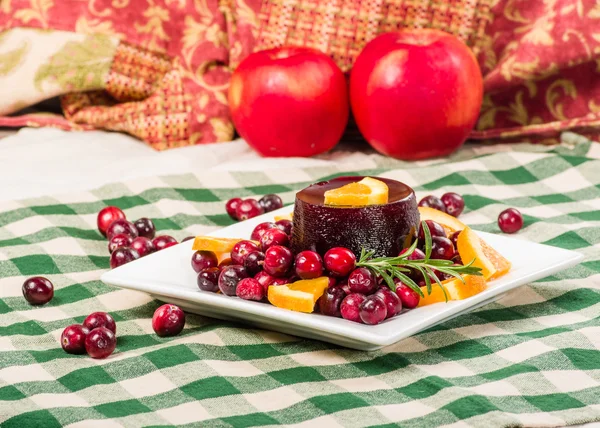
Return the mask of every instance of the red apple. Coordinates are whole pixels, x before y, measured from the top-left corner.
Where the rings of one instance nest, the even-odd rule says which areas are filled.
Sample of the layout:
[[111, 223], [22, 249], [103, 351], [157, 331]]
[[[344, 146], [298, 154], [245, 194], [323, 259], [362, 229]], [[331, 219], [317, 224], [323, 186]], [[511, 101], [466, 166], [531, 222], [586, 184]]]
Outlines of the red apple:
[[283, 47], [253, 53], [244, 59], [232, 75], [229, 93], [229, 102], [232, 118], [238, 132], [260, 155], [272, 157], [311, 156], [325, 152], [333, 148], [340, 139], [347, 123], [349, 112], [347, 84], [342, 72], [328, 56], [316, 50], [302, 47]]
[[455, 37], [442, 31], [429, 29], [409, 29], [381, 35], [367, 44], [356, 60], [350, 76], [350, 97], [352, 110], [360, 131], [368, 142], [379, 152], [400, 159], [411, 160], [447, 155], [461, 146], [474, 126], [479, 114], [483, 95], [483, 80], [477, 61], [470, 49]]

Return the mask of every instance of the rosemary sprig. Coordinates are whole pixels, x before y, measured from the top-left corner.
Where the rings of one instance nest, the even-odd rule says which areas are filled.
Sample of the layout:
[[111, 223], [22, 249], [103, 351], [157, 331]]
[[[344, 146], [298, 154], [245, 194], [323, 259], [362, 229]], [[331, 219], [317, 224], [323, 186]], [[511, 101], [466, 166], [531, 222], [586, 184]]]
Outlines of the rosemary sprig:
[[357, 265], [371, 269], [374, 273], [382, 277], [391, 290], [396, 291], [394, 277], [398, 279], [424, 298], [424, 293], [415, 281], [406, 274], [415, 269], [423, 275], [428, 295], [432, 290], [432, 280], [441, 288], [447, 301], [448, 297], [446, 290], [437, 276], [435, 271], [450, 275], [464, 282], [463, 275], [469, 274], [474, 275], [482, 275], [479, 267], [472, 266], [474, 259], [465, 265], [455, 265], [451, 260], [431, 259], [432, 243], [431, 233], [425, 221], [421, 223], [425, 239], [425, 259], [408, 260], [409, 256], [414, 252], [417, 246], [416, 239], [407, 251], [397, 257], [373, 257], [374, 252], [363, 248]]

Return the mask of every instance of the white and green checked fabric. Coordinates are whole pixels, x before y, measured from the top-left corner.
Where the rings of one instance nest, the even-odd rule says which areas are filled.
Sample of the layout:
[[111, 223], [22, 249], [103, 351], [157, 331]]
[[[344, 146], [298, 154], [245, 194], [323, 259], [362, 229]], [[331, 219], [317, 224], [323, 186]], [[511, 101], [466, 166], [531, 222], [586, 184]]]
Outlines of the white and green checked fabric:
[[[374, 156], [346, 171], [324, 168], [167, 176], [111, 185], [89, 192], [0, 203], [0, 423], [1, 427], [108, 426], [224, 426], [243, 427], [281, 424], [303, 426], [431, 426], [480, 427], [503, 426], [559, 426], [600, 420], [600, 145], [584, 142], [554, 149], [526, 145], [461, 151], [449, 160], [409, 164]], [[159, 303], [142, 294], [108, 287], [97, 279], [108, 266], [107, 245], [95, 229], [96, 214], [104, 205], [122, 206], [129, 218], [152, 217], [160, 231], [178, 237], [205, 233], [229, 224], [222, 202], [231, 197], [279, 193], [287, 203], [293, 202], [294, 192], [309, 183], [344, 172], [379, 174], [412, 184], [419, 196], [451, 190], [465, 195], [467, 210], [461, 219], [481, 230], [497, 233], [496, 215], [507, 206], [517, 207], [525, 214], [525, 229], [516, 237], [583, 252], [587, 258], [581, 265], [512, 292], [502, 300], [377, 352], [361, 352], [189, 314], [185, 330], [178, 337], [159, 339], [151, 330], [151, 316]], [[58, 340], [64, 326], [81, 321], [92, 311], [109, 311], [118, 323], [118, 348], [111, 358], [100, 360], [63, 353]], [[24, 277], [44, 274], [56, 285], [55, 298], [44, 307], [30, 307], [20, 294]]]

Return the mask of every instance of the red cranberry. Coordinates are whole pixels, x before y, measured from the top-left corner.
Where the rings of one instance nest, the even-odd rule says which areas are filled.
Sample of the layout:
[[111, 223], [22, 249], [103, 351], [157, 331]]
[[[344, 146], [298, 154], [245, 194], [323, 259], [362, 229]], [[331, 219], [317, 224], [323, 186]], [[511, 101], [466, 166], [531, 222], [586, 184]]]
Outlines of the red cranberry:
[[219, 263], [218, 267], [221, 269], [226, 266], [229, 266], [233, 264], [233, 262], [231, 258], [225, 258]]
[[255, 199], [246, 199], [239, 203], [236, 209], [236, 215], [239, 221], [243, 221], [252, 218], [256, 217], [264, 213], [263, 210]]
[[166, 304], [159, 307], [155, 312], [152, 319], [152, 327], [156, 334], [161, 337], [177, 336], [183, 329], [185, 324], [185, 314], [178, 306], [171, 304]]
[[258, 202], [262, 209], [266, 212], [270, 212], [283, 207], [283, 203], [281, 198], [277, 195], [273, 194], [269, 194], [262, 197]]
[[458, 237], [462, 231], [455, 231], [450, 237], [450, 239], [455, 248], [457, 248], [457, 241]]
[[[417, 248], [415, 248], [413, 252], [407, 257], [407, 260], [420, 260], [425, 259], [425, 254], [421, 249]], [[399, 255], [402, 255], [408, 251], [408, 249], [403, 249], [400, 253]]]
[[316, 278], [322, 276], [323, 272], [323, 262], [319, 254], [313, 251], [307, 250], [308, 251], [303, 251], [297, 254], [295, 260], [295, 271], [298, 276], [302, 279], [311, 279]]
[[387, 313], [387, 318], [391, 318], [402, 311], [402, 303], [398, 295], [386, 287], [381, 287], [376, 291], [375, 295], [381, 298], [386, 305]]
[[285, 277], [293, 263], [293, 253], [286, 247], [276, 245], [269, 248], [265, 253], [265, 258], [263, 266], [263, 269], [269, 274], [276, 277]]
[[276, 286], [288, 284], [292, 282], [290, 279], [291, 278], [274, 278], [271, 284], [270, 285]]
[[355, 268], [356, 256], [349, 249], [342, 247], [335, 247], [327, 251], [324, 257], [324, 261], [325, 267], [332, 276], [337, 277], [344, 277], [350, 274], [351, 271]]
[[218, 280], [221, 270], [217, 267], [209, 267], [199, 272], [197, 278], [197, 284], [200, 289], [204, 291], [215, 292], [219, 290], [218, 284]]
[[338, 282], [337, 286], [343, 289], [344, 291], [347, 295], [352, 294], [352, 292], [349, 287], [347, 278], [344, 279]]
[[276, 227], [276, 224], [272, 222], [265, 222], [258, 224], [254, 229], [250, 239], [255, 241], [259, 241], [263, 234], [268, 230]]
[[252, 278], [246, 278], [241, 280], [238, 284], [236, 288], [236, 294], [240, 299], [248, 300], [261, 301], [265, 296], [264, 288], [256, 279]]
[[330, 288], [336, 286], [338, 282], [336, 278], [332, 277], [328, 277], [328, 288]]
[[178, 243], [176, 239], [168, 235], [162, 235], [155, 237], [152, 241], [152, 242], [156, 249], [156, 251], [159, 251], [177, 244]]
[[463, 211], [465, 206], [464, 200], [462, 196], [453, 192], [449, 192], [442, 195], [441, 199], [446, 209], [447, 213], [457, 218]]
[[439, 211], [446, 212], [446, 208], [444, 204], [441, 199], [433, 195], [428, 195], [419, 201], [418, 206], [423, 207], [428, 207], [439, 210]]
[[117, 339], [114, 332], [104, 327], [99, 327], [89, 332], [85, 340], [85, 348], [88, 355], [95, 359], [102, 359], [107, 357], [112, 354], [116, 346]]
[[112, 239], [115, 235], [122, 234], [130, 235], [132, 239], [138, 237], [138, 232], [136, 228], [133, 224], [125, 219], [119, 219], [110, 224], [107, 230], [107, 235], [108, 239]]
[[[430, 220], [425, 220], [430, 232], [431, 237], [447, 237], [446, 233], [443, 227], [438, 223], [434, 221]], [[425, 242], [425, 237], [423, 228], [421, 223], [419, 227], [418, 238], [420, 242]]]
[[266, 296], [268, 289], [268, 288], [273, 282], [276, 278], [270, 275], [263, 270], [259, 271], [254, 277], [263, 287]]
[[396, 288], [396, 293], [400, 299], [404, 308], [408, 309], [412, 309], [418, 306], [420, 299], [420, 295], [415, 291], [403, 283], [399, 280], [395, 280]]
[[288, 246], [289, 244], [289, 238], [287, 234], [281, 230], [277, 228], [267, 230], [261, 237], [260, 240], [260, 245], [262, 250], [265, 251], [270, 247], [275, 245]]
[[340, 311], [341, 315], [344, 319], [356, 322], [361, 322], [359, 306], [366, 300], [366, 296], [362, 294], [357, 293], [353, 293], [346, 296], [343, 300], [340, 306]]
[[104, 327], [109, 329], [114, 333], [116, 333], [116, 323], [113, 317], [109, 314], [105, 312], [94, 312], [86, 317], [82, 325], [87, 328], [90, 332], [91, 331], [99, 327]]
[[222, 293], [229, 296], [236, 296], [236, 288], [239, 282], [243, 279], [247, 278], [248, 274], [243, 266], [235, 265], [231, 265], [223, 268], [219, 276], [218, 283], [219, 288]]
[[133, 240], [131, 236], [127, 234], [118, 234], [114, 236], [109, 240], [108, 249], [110, 254], [111, 253], [115, 250], [120, 247], [126, 247], [130, 246]]
[[184, 238], [181, 242], [184, 242], [195, 239], [195, 236], [188, 236]]
[[462, 259], [457, 251], [453, 259], [451, 260], [457, 265], [462, 265], [464, 264], [462, 260]]
[[377, 279], [371, 270], [367, 268], [363, 267], [359, 267], [352, 272], [348, 278], [348, 285], [351, 291], [354, 293], [370, 294], [375, 291], [378, 285]]
[[136, 227], [139, 236], [147, 238], [151, 240], [155, 237], [156, 229], [154, 224], [152, 220], [144, 217], [139, 219], [134, 222], [134, 226]]
[[110, 259], [110, 267], [113, 269], [128, 263], [135, 260], [139, 258], [139, 254], [131, 248], [127, 247], [119, 247], [111, 254]]
[[432, 238], [431, 257], [433, 259], [440, 259], [451, 260], [455, 255], [455, 249], [450, 239], [443, 237], [436, 237], [438, 236]]
[[265, 256], [263, 252], [258, 251], [254, 251], [246, 255], [244, 262], [244, 266], [248, 274], [252, 276], [256, 275], [258, 272], [262, 271], [263, 267], [262, 267], [264, 260]]
[[64, 351], [71, 354], [83, 354], [86, 352], [85, 345], [85, 341], [87, 336], [90, 330], [84, 326], [78, 324], [74, 324], [69, 326], [64, 329], [61, 335], [61, 345]]
[[215, 253], [211, 251], [203, 251], [196, 251], [192, 256], [191, 261], [191, 265], [194, 271], [198, 273], [203, 270], [207, 268], [214, 267], [218, 267], [218, 259]]
[[277, 227], [284, 231], [287, 235], [291, 235], [292, 232], [293, 222], [287, 219], [282, 219], [277, 221], [276, 222]]
[[139, 237], [134, 239], [131, 243], [130, 247], [136, 251], [141, 258], [156, 251], [155, 247], [151, 240], [145, 237]]
[[517, 209], [513, 208], [508, 208], [500, 213], [498, 220], [498, 225], [502, 232], [510, 234], [515, 233], [520, 230], [523, 226], [524, 221], [522, 215]]
[[336, 317], [341, 317], [340, 307], [342, 302], [346, 296], [345, 291], [340, 287], [333, 286], [326, 289], [323, 295], [319, 298], [318, 303], [320, 311], [324, 315]]
[[117, 220], [122, 219], [127, 219], [123, 211], [117, 207], [113, 206], [103, 208], [98, 214], [97, 219], [97, 225], [98, 229], [103, 236], [107, 237], [107, 230], [112, 223]]
[[247, 255], [252, 252], [260, 251], [259, 246], [255, 243], [251, 241], [247, 240], [243, 240], [236, 243], [231, 251], [230, 256], [234, 264], [240, 265], [244, 265], [244, 260]]
[[386, 319], [387, 315], [387, 310], [386, 305], [380, 297], [376, 295], [372, 295], [367, 297], [363, 303], [359, 307], [359, 316], [363, 323], [370, 325], [375, 325], [381, 322]]
[[239, 220], [237, 216], [236, 212], [238, 205], [242, 202], [242, 198], [233, 198], [229, 200], [228, 200], [225, 207], [226, 207], [226, 211], [230, 217], [234, 220]]
[[53, 284], [47, 279], [43, 277], [32, 277], [27, 279], [26, 279], [22, 286], [22, 292], [25, 299], [32, 305], [42, 305], [48, 303], [53, 298], [54, 292]]

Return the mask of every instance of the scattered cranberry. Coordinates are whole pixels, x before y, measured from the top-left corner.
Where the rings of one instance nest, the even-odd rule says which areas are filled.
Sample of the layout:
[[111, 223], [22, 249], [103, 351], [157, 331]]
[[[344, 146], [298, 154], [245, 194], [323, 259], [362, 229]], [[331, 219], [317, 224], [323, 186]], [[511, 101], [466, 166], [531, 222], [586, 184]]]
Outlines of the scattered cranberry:
[[111, 254], [110, 259], [110, 267], [113, 269], [128, 263], [135, 260], [139, 258], [139, 254], [134, 249], [127, 247], [119, 247]]
[[385, 320], [387, 316], [387, 312], [386, 305], [380, 297], [376, 295], [373, 295], [366, 297], [365, 301], [359, 306], [359, 316], [363, 323], [370, 325], [376, 325]]
[[431, 257], [433, 259], [440, 259], [451, 260], [455, 255], [455, 249], [450, 239], [443, 237], [432, 237]]
[[326, 289], [323, 295], [319, 299], [318, 303], [319, 307], [321, 313], [328, 316], [341, 317], [340, 307], [342, 302], [346, 296], [345, 291], [340, 287], [333, 286]]
[[332, 277], [328, 277], [328, 288], [330, 288], [336, 286], [338, 281], [337, 280], [336, 278]]
[[293, 282], [289, 279], [291, 278], [274, 278], [271, 284], [270, 285], [276, 286], [283, 285]]
[[221, 269], [226, 266], [229, 266], [233, 264], [233, 262], [231, 258], [225, 258], [219, 263], [218, 267]]
[[289, 236], [283, 231], [278, 228], [274, 228], [268, 230], [264, 232], [260, 239], [260, 245], [262, 250], [265, 251], [272, 246], [276, 245], [285, 246], [289, 246]]
[[256, 279], [252, 278], [246, 278], [241, 280], [238, 284], [236, 288], [236, 295], [240, 298], [246, 300], [262, 301], [265, 296], [265, 292], [263, 287]]
[[261, 251], [258, 245], [252, 241], [247, 240], [243, 240], [236, 243], [231, 251], [230, 256], [234, 264], [240, 265], [244, 265], [244, 260], [247, 255], [252, 252]]
[[229, 200], [228, 200], [226, 204], [226, 210], [229, 216], [234, 220], [239, 220], [237, 216], [236, 212], [238, 205], [242, 202], [242, 198], [233, 198]]
[[462, 259], [457, 251], [453, 259], [451, 260], [457, 265], [462, 265], [464, 264], [462, 260]]
[[254, 277], [254, 279], [258, 281], [263, 287], [266, 296], [268, 289], [268, 288], [273, 282], [276, 278], [270, 275], [263, 270], [259, 271]]
[[453, 192], [449, 192], [442, 195], [441, 199], [446, 209], [447, 213], [457, 218], [463, 211], [465, 206], [464, 200], [462, 196]]
[[425, 197], [419, 201], [418, 206], [423, 207], [428, 207], [439, 210], [439, 211], [446, 212], [446, 208], [444, 204], [441, 199], [433, 195], [430, 195]]
[[181, 242], [184, 242], [195, 239], [195, 236], [188, 236], [184, 238]]
[[[425, 224], [426, 223], [430, 232], [431, 237], [447, 237], [446, 233], [443, 227], [438, 223], [434, 221], [430, 220], [425, 220]], [[425, 237], [424, 232], [422, 224], [419, 227], [418, 238], [420, 242], [425, 242]]]
[[64, 329], [61, 335], [61, 345], [64, 351], [71, 354], [83, 354], [86, 352], [85, 345], [85, 341], [87, 336], [90, 330], [84, 326], [78, 324], [74, 324], [69, 326]]
[[265, 253], [265, 258], [263, 266], [263, 269], [269, 274], [276, 277], [285, 277], [293, 263], [293, 254], [287, 247], [276, 245], [269, 248]]
[[127, 219], [123, 211], [117, 207], [113, 206], [103, 208], [98, 214], [97, 219], [97, 225], [98, 229], [103, 236], [107, 237], [107, 230], [112, 223], [117, 220], [122, 219]]
[[117, 340], [115, 334], [107, 328], [103, 327], [99, 327], [89, 332], [85, 340], [85, 347], [86, 351], [92, 358], [99, 359], [105, 358], [112, 354], [116, 346]]
[[133, 224], [125, 219], [119, 219], [110, 224], [107, 230], [107, 235], [108, 239], [112, 239], [115, 235], [122, 234], [130, 235], [132, 239], [138, 237], [138, 232], [136, 228]]
[[145, 237], [139, 237], [134, 239], [131, 243], [130, 247], [136, 251], [141, 258], [156, 251], [155, 247], [151, 240]]
[[295, 260], [295, 271], [298, 276], [302, 279], [311, 279], [316, 278], [322, 276], [323, 272], [323, 262], [319, 254], [313, 251], [306, 250], [308, 251], [303, 251], [297, 254]]
[[459, 231], [452, 232], [454, 233], [450, 236], [450, 239], [456, 250], [458, 248], [457, 245], [457, 241], [458, 237], [462, 231], [459, 230]]
[[523, 226], [523, 218], [521, 214], [517, 209], [513, 208], [508, 208], [500, 213], [498, 220], [498, 225], [502, 232], [510, 234], [515, 233], [520, 230]]
[[276, 222], [277, 227], [284, 231], [287, 235], [291, 235], [292, 231], [293, 224], [291, 220], [286, 219], [282, 219], [277, 221]]
[[43, 277], [32, 277], [27, 279], [26, 279], [22, 286], [22, 292], [25, 299], [32, 305], [42, 305], [47, 303], [54, 297], [54, 288], [52, 283], [47, 279]]
[[221, 270], [217, 267], [209, 267], [199, 272], [197, 278], [197, 284], [200, 289], [204, 291], [213, 292], [217, 292], [219, 289], [218, 285], [218, 281]]
[[247, 278], [248, 274], [243, 266], [235, 265], [231, 265], [223, 268], [219, 276], [218, 283], [219, 288], [222, 293], [229, 296], [236, 296], [236, 288], [239, 282], [243, 279]]
[[344, 291], [347, 295], [352, 294], [352, 292], [348, 284], [347, 278], [338, 283], [337, 286], [343, 289]]
[[185, 314], [178, 306], [171, 304], [166, 304], [159, 307], [155, 312], [152, 319], [152, 327], [156, 334], [161, 337], [168, 337], [178, 335], [183, 330], [185, 323]]
[[391, 318], [402, 311], [402, 303], [400, 299], [397, 294], [392, 291], [387, 287], [381, 287], [376, 291], [375, 295], [381, 298], [386, 305], [387, 313], [387, 318]]
[[[417, 248], [415, 248], [413, 252], [407, 257], [407, 260], [420, 260], [425, 259], [425, 254], [421, 249]], [[403, 249], [400, 253], [399, 255], [402, 255], [408, 251], [408, 249]]]
[[258, 224], [254, 229], [251, 235], [251, 240], [258, 241], [259, 241], [263, 234], [268, 230], [277, 227], [275, 223], [271, 222], [265, 222]]
[[400, 281], [400, 280], [395, 279], [396, 289], [396, 293], [400, 299], [404, 308], [408, 309], [412, 309], [418, 306], [420, 299], [420, 295], [415, 291]]
[[94, 312], [86, 317], [82, 325], [87, 328], [90, 332], [91, 331], [99, 327], [104, 327], [109, 329], [114, 333], [116, 333], [116, 323], [113, 317], [109, 314], [105, 312]]
[[262, 197], [258, 202], [262, 209], [266, 212], [270, 212], [283, 207], [283, 203], [281, 198], [277, 195], [273, 194], [269, 194]]
[[348, 278], [348, 285], [351, 291], [354, 293], [370, 294], [375, 291], [378, 285], [378, 281], [373, 273], [370, 269], [363, 267], [359, 267], [352, 271], [352, 272]]
[[357, 293], [353, 293], [346, 296], [342, 302], [340, 307], [340, 311], [341, 315], [344, 319], [356, 322], [361, 322], [359, 306], [366, 300], [366, 296], [362, 294]]
[[327, 251], [324, 257], [325, 268], [327, 269], [332, 276], [339, 277], [344, 277], [350, 274], [351, 271], [355, 268], [356, 256], [349, 249], [342, 247], [335, 247]]
[[152, 220], [144, 217], [139, 219], [134, 222], [134, 226], [136, 227], [139, 236], [147, 238], [151, 240], [155, 237], [156, 229], [154, 224]]
[[263, 209], [261, 207], [255, 199], [246, 199], [239, 203], [236, 209], [236, 215], [239, 221], [243, 221], [252, 218], [256, 217], [264, 213]]
[[207, 268], [213, 267], [217, 267], [219, 262], [217, 257], [215, 253], [211, 251], [197, 251], [193, 253], [191, 260], [191, 265], [194, 271], [198, 273], [203, 270]]
[[264, 260], [265, 256], [263, 252], [258, 251], [254, 251], [246, 255], [244, 262], [244, 266], [247, 272], [250, 276], [254, 276], [264, 268], [262, 267]]
[[152, 242], [156, 249], [156, 251], [159, 251], [177, 244], [178, 243], [176, 239], [168, 235], [162, 235], [155, 237], [152, 241]]
[[108, 249], [110, 254], [111, 253], [120, 247], [126, 247], [130, 246], [133, 240], [131, 236], [127, 234], [118, 234], [114, 236], [109, 240]]

